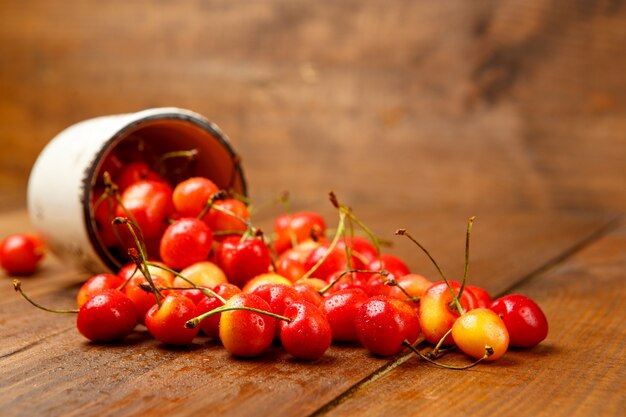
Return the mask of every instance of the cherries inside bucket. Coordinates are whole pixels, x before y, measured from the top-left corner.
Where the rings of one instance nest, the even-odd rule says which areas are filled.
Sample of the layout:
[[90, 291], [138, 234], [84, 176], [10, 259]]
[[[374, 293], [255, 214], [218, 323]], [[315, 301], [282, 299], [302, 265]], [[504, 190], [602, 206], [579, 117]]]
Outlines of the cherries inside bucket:
[[[160, 155], [147, 154], [143, 147], [127, 148], [109, 155], [99, 174], [91, 203], [99, 239], [113, 255], [125, 260], [117, 272], [93, 275], [78, 291], [76, 308], [59, 310], [42, 306], [28, 296], [19, 280], [14, 280], [14, 288], [27, 300], [43, 310], [77, 315], [77, 329], [86, 339], [98, 343], [118, 342], [143, 325], [156, 340], [167, 345], [189, 345], [200, 335], [217, 340], [235, 357], [257, 357], [276, 344], [296, 359], [315, 360], [323, 356], [334, 342], [351, 343], [379, 356], [391, 356], [409, 348], [425, 361], [444, 368], [463, 369], [500, 358], [510, 347], [531, 348], [547, 338], [548, 322], [540, 307], [528, 297], [511, 293], [493, 301], [485, 289], [468, 285], [469, 242], [474, 218], [469, 219], [466, 232], [465, 274], [459, 281], [450, 280], [425, 248], [404, 229], [396, 230], [396, 234], [413, 242], [435, 265], [440, 275], [433, 280], [411, 271], [403, 260], [385, 251], [380, 238], [331, 192], [329, 198], [337, 213], [336, 227], [329, 229], [325, 218], [313, 211], [285, 212], [274, 219], [272, 233], [261, 232], [252, 220], [253, 207], [248, 199], [227, 187], [219, 188], [211, 178], [188, 174], [198, 151], [187, 149]], [[32, 274], [43, 250], [39, 239], [9, 237], [0, 246], [0, 262], [10, 275]], [[466, 364], [448, 365], [442, 357], [454, 348], [469, 356]], [[5, 265], [18, 265], [21, 269], [10, 270]], [[20, 241], [24, 248], [15, 248]]]

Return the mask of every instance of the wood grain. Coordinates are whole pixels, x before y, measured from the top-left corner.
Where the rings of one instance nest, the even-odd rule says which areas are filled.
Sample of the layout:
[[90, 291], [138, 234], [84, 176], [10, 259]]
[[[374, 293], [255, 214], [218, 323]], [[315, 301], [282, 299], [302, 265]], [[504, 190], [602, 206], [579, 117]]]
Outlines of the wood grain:
[[[340, 405], [328, 407], [316, 415], [348, 416], [361, 414], [376, 415], [408, 415], [417, 409], [422, 413], [443, 416], [513, 414], [520, 416], [620, 416], [624, 413], [626, 385], [626, 355], [623, 349], [626, 338], [621, 319], [626, 313], [624, 281], [626, 266], [626, 225], [622, 222], [620, 227], [547, 272], [533, 276], [512, 288], [511, 292], [524, 294], [533, 298], [543, 309], [549, 319], [550, 333], [545, 341], [533, 349], [512, 349], [496, 362], [476, 367], [469, 371], [448, 371], [426, 364], [411, 353], [402, 358], [402, 364], [370, 384], [365, 384], [335, 402]], [[458, 364], [468, 363], [459, 354], [441, 360]]]
[[[305, 415], [314, 413], [333, 402], [352, 387], [395, 364], [393, 360], [372, 357], [362, 349], [348, 345], [336, 345], [317, 363], [305, 363], [292, 360], [278, 346], [256, 360], [239, 360], [231, 357], [217, 343], [201, 338], [190, 348], [171, 349], [161, 346], [140, 329], [124, 343], [101, 346], [85, 342], [74, 328], [74, 318], [38, 311], [14, 294], [9, 280], [5, 279], [0, 294], [5, 301], [0, 307], [0, 323], [3, 339], [0, 355], [0, 405], [5, 416], [40, 415], [70, 416], [77, 415], [190, 415], [209, 410], [220, 415]], [[610, 225], [610, 220], [603, 216], [566, 215], [561, 213], [514, 215], [507, 213], [490, 217], [475, 240], [477, 262], [472, 268], [474, 281], [496, 291], [513, 286], [526, 276], [550, 263]], [[392, 223], [398, 222], [415, 231], [419, 235], [440, 237], [429, 241], [432, 252], [447, 259], [441, 264], [455, 274], [463, 267], [449, 261], [455, 253], [462, 259], [465, 223], [442, 215], [419, 223], [411, 213], [397, 213], [393, 218], [364, 214], [374, 229], [386, 229]], [[36, 276], [23, 280], [23, 287], [42, 304], [70, 308], [82, 278], [50, 256]], [[5, 231], [21, 219], [27, 221], [23, 212], [13, 212], [0, 217], [0, 231]], [[433, 375], [430, 369], [412, 362], [405, 367], [411, 378], [423, 379]], [[506, 361], [507, 365], [526, 375], [533, 368], [523, 363]], [[409, 245], [398, 245], [391, 250], [404, 257], [416, 251]], [[422, 262], [416, 257], [406, 257], [414, 270], [422, 270]], [[514, 245], [518, 256], [507, 256], [508, 245]]]
[[388, 208], [403, 206], [436, 210], [469, 207], [479, 209], [568, 208], [622, 211], [626, 204], [626, 89], [625, 74], [626, 12], [622, 1], [603, 0], [460, 1], [435, 2], [406, 0], [321, 2], [261, 1], [110, 2], [25, 0], [20, 2], [0, 1], [0, 144], [0, 191], [23, 192], [31, 165], [46, 142], [66, 126], [90, 117], [169, 105], [192, 108], [215, 122], [230, 136], [243, 158], [254, 198], [265, 202], [286, 188], [301, 206], [313, 204], [331, 188], [364, 205], [381, 197]]

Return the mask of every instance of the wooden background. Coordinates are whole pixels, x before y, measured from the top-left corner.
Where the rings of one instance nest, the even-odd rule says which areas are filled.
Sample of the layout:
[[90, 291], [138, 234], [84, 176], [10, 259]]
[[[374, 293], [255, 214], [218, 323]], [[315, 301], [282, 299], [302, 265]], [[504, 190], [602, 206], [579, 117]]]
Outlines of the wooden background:
[[260, 203], [288, 189], [297, 204], [305, 206], [323, 201], [331, 188], [355, 207], [376, 201], [390, 210], [404, 205], [420, 210], [460, 210], [474, 214], [497, 209], [583, 209], [621, 211], [626, 205], [626, 3], [620, 0], [437, 1], [393, 0], [292, 1], [286, 0], [252, 1], [97, 1], [0, 0], [0, 205], [24, 206], [24, 192], [30, 168], [40, 150], [60, 130], [82, 119], [158, 106], [181, 106], [202, 113], [222, 128], [242, 155], [253, 198]]

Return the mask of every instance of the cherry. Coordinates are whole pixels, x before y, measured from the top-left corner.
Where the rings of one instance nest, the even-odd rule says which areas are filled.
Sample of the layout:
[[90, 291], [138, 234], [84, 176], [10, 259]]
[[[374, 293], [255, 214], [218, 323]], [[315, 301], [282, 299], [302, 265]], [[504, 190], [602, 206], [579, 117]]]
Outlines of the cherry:
[[510, 294], [497, 299], [490, 305], [490, 309], [499, 315], [502, 319], [508, 330], [510, 337], [510, 345], [516, 347], [530, 348], [535, 346], [545, 339], [548, 333], [548, 322], [544, 313], [538, 305], [530, 298], [520, 294]]
[[364, 265], [368, 265], [379, 258], [379, 252], [375, 245], [370, 242], [370, 240], [360, 236], [355, 236], [351, 237], [347, 237], [338, 242], [339, 249], [344, 249], [349, 246], [352, 252]]
[[[431, 285], [422, 295], [420, 299], [419, 314], [420, 324], [424, 338], [431, 343], [436, 344], [448, 333], [456, 320], [462, 313], [454, 303], [453, 298], [450, 292], [450, 288], [454, 291], [457, 296], [461, 287], [460, 283], [453, 281], [449, 282], [450, 287], [444, 281], [440, 281]], [[459, 303], [464, 312], [477, 307], [477, 303], [476, 299], [472, 293], [468, 291], [464, 291], [461, 296]], [[453, 339], [449, 334], [441, 344], [448, 345], [453, 344]]]
[[[290, 285], [271, 283], [267, 283], [256, 287], [250, 292], [264, 299], [270, 307], [272, 313], [280, 315], [284, 315], [285, 309], [294, 302], [303, 300], [302, 296]], [[276, 337], [278, 338], [281, 329], [280, 322], [276, 322]]]
[[392, 287], [389, 291], [390, 296], [400, 299], [405, 300], [409, 297], [415, 299], [419, 299], [423, 294], [427, 288], [431, 286], [434, 283], [422, 275], [413, 273], [402, 276], [396, 279], [397, 285]]
[[322, 216], [315, 212], [303, 211], [292, 214], [282, 214], [275, 219], [274, 226], [274, 230], [276, 234], [276, 239], [274, 243], [274, 248], [279, 254], [290, 248], [294, 247], [300, 243], [315, 238], [324, 236], [326, 229], [326, 225]]
[[[228, 283], [223, 283], [214, 287], [213, 291], [221, 297], [221, 299], [217, 297], [205, 297], [197, 304], [194, 316], [196, 317], [213, 310], [218, 307], [223, 306], [225, 301], [230, 299], [236, 294], [241, 293], [241, 290], [235, 285]], [[208, 336], [212, 338], [218, 338], [219, 334], [219, 325], [221, 313], [217, 313], [207, 317], [200, 322], [200, 329]]]
[[268, 272], [256, 276], [250, 280], [243, 286], [242, 291], [247, 293], [251, 293], [258, 287], [267, 284], [282, 284], [291, 286], [292, 284], [288, 279], [282, 276], [272, 272]]
[[213, 288], [219, 284], [228, 282], [226, 276], [222, 270], [215, 264], [209, 261], [201, 261], [188, 266], [180, 271], [180, 275], [186, 278], [186, 280], [180, 277], [175, 277], [173, 284], [174, 287], [191, 287], [190, 282], [198, 286], [208, 288]]
[[192, 300], [178, 293], [169, 293], [162, 301], [160, 306], [156, 304], [151, 307], [147, 312], [145, 316], [145, 324], [148, 330], [156, 340], [168, 345], [186, 345], [191, 343], [196, 336], [199, 330], [198, 328], [186, 328], [184, 323], [193, 318], [196, 307]]
[[304, 282], [300, 281], [302, 282], [294, 283], [293, 288], [295, 291], [299, 293], [303, 300], [304, 300], [319, 307], [323, 301], [323, 297], [314, 289], [312, 285], [308, 285]]
[[103, 273], [92, 276], [84, 283], [79, 290], [77, 296], [77, 307], [80, 308], [91, 298], [97, 293], [105, 289], [119, 289], [125, 282], [123, 279], [116, 275], [108, 273]]
[[490, 295], [486, 290], [481, 287], [477, 286], [466, 286], [464, 290], [470, 291], [476, 298], [478, 307], [482, 307], [489, 308], [493, 300]]
[[229, 282], [241, 287], [247, 282], [254, 277], [269, 271], [271, 264], [271, 256], [267, 247], [261, 238], [250, 238], [244, 239], [240, 236], [229, 236], [224, 239], [218, 247], [215, 254], [215, 260], [217, 264], [225, 273]]
[[[173, 273], [164, 268], [168, 266], [161, 262], [157, 261], [150, 261], [145, 267], [151, 274], [159, 276], [166, 281], [171, 285], [174, 281], [175, 278]], [[144, 278], [143, 274], [137, 267], [136, 263], [128, 263], [121, 268], [118, 272], [117, 275], [125, 281], [127, 281], [135, 277], [140, 277]]]
[[390, 254], [382, 254], [379, 260], [378, 258], [369, 263], [366, 268], [370, 270], [384, 270], [388, 271], [391, 275], [397, 279], [401, 277], [410, 273], [408, 266], [398, 257], [394, 255]]
[[112, 289], [105, 289], [95, 294], [81, 306], [77, 316], [77, 328], [82, 335], [91, 341], [100, 343], [117, 341], [122, 339], [132, 332], [137, 323], [137, 317], [133, 303], [128, 297], [118, 290]]
[[106, 193], [105, 189], [101, 188], [94, 188], [92, 195], [91, 202], [93, 209], [93, 217], [95, 220], [99, 238], [106, 247], [114, 247], [120, 243], [120, 238], [116, 232], [112, 223], [113, 219], [115, 218], [118, 204], [114, 196]]
[[456, 319], [452, 327], [452, 337], [456, 345], [466, 354], [476, 359], [483, 359], [489, 361], [493, 361], [504, 355], [509, 345], [509, 334], [503, 320], [493, 311], [487, 308], [480, 307], [466, 312]]
[[[254, 357], [259, 355], [269, 348], [274, 338], [276, 319], [268, 315], [246, 310], [228, 310], [221, 313], [219, 329], [219, 337], [226, 350], [233, 355], [241, 357]], [[222, 308], [253, 308], [270, 313], [271, 309], [267, 302], [257, 295], [249, 293], [240, 293], [232, 296]]]
[[172, 191], [170, 186], [161, 181], [143, 180], [132, 184], [125, 190], [121, 196], [122, 205], [117, 207], [117, 216], [122, 217], [129, 217], [142, 231], [143, 237], [146, 241], [159, 238], [166, 226], [165, 220], [168, 215], [174, 211], [174, 207], [172, 201]]
[[355, 325], [358, 339], [365, 348], [375, 355], [387, 356], [396, 354], [403, 349], [406, 343], [413, 344], [418, 338], [420, 331], [419, 321], [416, 313], [406, 302], [390, 297], [381, 295], [372, 297], [365, 301], [359, 308], [355, 318]]
[[146, 162], [140, 161], [136, 161], [125, 164], [114, 176], [114, 172], [110, 172], [113, 177], [116, 184], [122, 192], [134, 183], [145, 180], [160, 181], [164, 180], [154, 171], [150, 167]]
[[321, 358], [330, 346], [332, 338], [331, 328], [326, 317], [315, 305], [305, 301], [294, 301], [284, 309], [283, 315], [292, 321], [280, 321], [280, 336], [281, 344], [287, 352], [296, 358], [307, 360], [315, 360]]
[[159, 253], [163, 262], [173, 269], [180, 270], [193, 264], [207, 259], [211, 251], [213, 239], [213, 232], [204, 222], [198, 219], [189, 217], [185, 217], [177, 220], [167, 227], [160, 241]]
[[175, 209], [181, 216], [192, 217], [197, 217], [205, 208], [211, 196], [219, 191], [219, 187], [212, 181], [203, 177], [191, 177], [177, 184], [173, 191], [173, 202]]
[[[132, 301], [135, 307], [138, 322], [144, 323], [146, 313], [153, 305], [157, 304], [157, 298], [154, 293], [144, 290], [143, 287], [148, 283], [147, 279], [142, 276], [135, 276], [129, 280], [123, 290], [123, 291]], [[152, 275], [152, 280], [155, 286], [161, 288], [166, 288], [170, 286], [170, 282], [158, 275]]]
[[35, 271], [45, 252], [45, 248], [43, 243], [39, 237], [29, 234], [15, 234], [5, 237], [0, 243], [0, 266], [10, 275], [23, 276], [32, 275]]
[[248, 208], [245, 203], [236, 199], [229, 198], [215, 201], [210, 209], [203, 219], [209, 226], [221, 239], [224, 235], [241, 234], [247, 231], [249, 227], [247, 223], [250, 215]]
[[345, 249], [340, 248], [337, 246], [331, 249], [329, 244], [322, 244], [313, 250], [307, 257], [304, 263], [305, 268], [309, 270], [313, 268], [321, 261], [322, 261], [312, 275], [317, 278], [323, 279], [328, 281], [333, 273], [349, 269], [363, 269], [365, 266], [356, 256], [352, 255], [349, 262]]
[[325, 298], [320, 306], [320, 310], [324, 313], [331, 327], [332, 333], [332, 339], [336, 341], [357, 341], [357, 332], [355, 326], [355, 319], [357, 312], [363, 303], [368, 299], [368, 295], [362, 290], [357, 288], [350, 288], [336, 291]]
[[312, 251], [321, 244], [313, 240], [309, 240], [301, 243], [292, 248], [286, 250], [279, 255], [275, 263], [276, 272], [294, 282], [304, 276], [307, 271], [307, 269], [304, 264], [306, 259]]

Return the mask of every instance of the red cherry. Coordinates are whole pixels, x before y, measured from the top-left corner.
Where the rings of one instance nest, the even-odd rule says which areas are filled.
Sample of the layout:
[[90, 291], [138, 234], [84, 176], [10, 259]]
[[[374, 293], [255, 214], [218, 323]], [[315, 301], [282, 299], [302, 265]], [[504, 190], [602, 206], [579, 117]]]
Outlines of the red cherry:
[[[219, 325], [221, 313], [218, 313], [207, 317], [201, 321], [199, 325], [201, 330], [208, 336], [212, 338], [218, 338], [219, 334]], [[224, 305], [220, 299], [216, 297], [207, 297], [205, 296], [197, 305], [194, 315], [196, 317], [208, 312], [220, 306]], [[236, 294], [241, 293], [241, 290], [235, 285], [228, 283], [223, 283], [214, 287], [212, 290], [226, 300], [228, 300]]]
[[177, 220], [168, 226], [163, 235], [160, 242], [159, 252], [162, 260], [171, 268], [176, 270], [180, 270], [193, 264], [207, 259], [212, 247], [213, 237], [213, 231], [202, 221], [195, 218], [186, 217]]
[[548, 322], [544, 313], [538, 305], [530, 298], [520, 294], [510, 294], [497, 299], [491, 304], [490, 308], [502, 318], [509, 332], [511, 346], [527, 348], [534, 347], [546, 338], [548, 334]]
[[82, 335], [93, 342], [111, 342], [120, 340], [132, 332], [137, 322], [137, 318], [133, 303], [130, 299], [118, 290], [110, 289], [105, 289], [91, 297], [88, 301], [83, 304], [78, 313], [77, 318], [77, 328]]
[[328, 295], [321, 304], [320, 309], [325, 315], [331, 327], [332, 333], [332, 339], [336, 341], [357, 341], [357, 334], [355, 326], [355, 319], [357, 312], [360, 307], [368, 298], [367, 294], [361, 289], [352, 288], [340, 290]]
[[[143, 276], [138, 275], [130, 279], [122, 291], [131, 299], [135, 307], [138, 323], [144, 323], [146, 313], [153, 305], [157, 304], [156, 296], [153, 293], [145, 291], [140, 285], [145, 284], [149, 283]], [[157, 287], [168, 287], [171, 283], [165, 279], [159, 276], [151, 275], [153, 282]]]
[[408, 266], [398, 257], [394, 255], [388, 254], [383, 254], [380, 259], [375, 259], [367, 265], [367, 269], [374, 270], [386, 270], [397, 279], [401, 277], [410, 273]]
[[301, 243], [292, 248], [286, 250], [279, 255], [275, 262], [276, 272], [294, 282], [301, 278], [308, 271], [304, 263], [309, 254], [317, 247], [321, 244], [320, 243], [310, 240]]
[[346, 246], [350, 246], [352, 251], [356, 257], [360, 259], [363, 264], [367, 265], [371, 264], [374, 260], [378, 259], [379, 254], [376, 248], [368, 239], [358, 236], [348, 237], [346, 239], [339, 241], [338, 245], [340, 249], [345, 249]]
[[384, 356], [394, 355], [403, 349], [405, 341], [412, 344], [417, 340], [420, 330], [418, 317], [414, 310], [405, 302], [388, 296], [376, 296], [368, 299], [360, 307], [355, 318], [355, 323], [358, 339], [364, 347], [374, 354]]
[[[93, 216], [95, 220], [99, 238], [106, 247], [113, 247], [119, 244], [120, 242], [112, 223], [116, 215], [118, 204], [114, 196], [109, 196], [102, 199], [105, 190], [101, 188], [94, 188], [92, 195], [91, 202], [94, 212]], [[125, 233], [118, 230], [118, 234], [125, 235]]]
[[[269, 348], [274, 338], [276, 319], [267, 315], [247, 310], [230, 310], [221, 313], [219, 329], [219, 336], [225, 349], [233, 355], [243, 357], [254, 357], [259, 355]], [[260, 297], [254, 294], [246, 293], [242, 293], [233, 295], [223, 307], [248, 307], [270, 312], [270, 306]]]
[[107, 273], [103, 273], [92, 276], [84, 283], [79, 290], [77, 296], [77, 305], [79, 309], [92, 297], [97, 293], [105, 289], [117, 289], [123, 285], [125, 281], [117, 275]]
[[[270, 307], [272, 313], [282, 315], [286, 308], [293, 303], [297, 301], [303, 301], [302, 297], [291, 285], [268, 283], [256, 287], [251, 293], [259, 296], [265, 300]], [[280, 331], [280, 322], [276, 322], [276, 337], [278, 338]]]
[[[410, 297], [421, 297], [427, 288], [431, 286], [434, 283], [420, 274], [408, 274], [396, 279], [397, 285], [390, 288], [389, 295], [395, 298], [406, 300], [407, 298], [407, 292]], [[402, 286], [402, 289], [398, 288]]]
[[465, 289], [473, 293], [476, 298], [477, 302], [477, 306], [480, 307], [489, 308], [493, 300], [490, 295], [486, 290], [481, 287], [477, 286], [466, 286]]
[[212, 181], [203, 177], [191, 177], [177, 184], [174, 189], [173, 194], [173, 203], [177, 212], [186, 217], [197, 217], [205, 208], [210, 197], [219, 191], [219, 187]]
[[[233, 199], [226, 199], [216, 201], [213, 206], [203, 218], [210, 228], [216, 232], [220, 232], [220, 240], [223, 236], [235, 233], [238, 234], [245, 232], [249, 227], [243, 220], [249, 220], [249, 210], [245, 203], [239, 200]], [[227, 212], [222, 211], [219, 209], [227, 210]]]
[[301, 282], [293, 284], [293, 289], [300, 294], [303, 300], [304, 300], [319, 307], [323, 301], [323, 297], [310, 285], [306, 285], [308, 284]]
[[328, 281], [333, 273], [340, 271], [344, 271], [348, 269], [363, 269], [365, 266], [358, 258], [353, 255], [351, 257], [350, 267], [348, 264], [348, 257], [344, 249], [341, 249], [337, 246], [327, 254], [330, 244], [322, 244], [312, 251], [307, 257], [304, 264], [307, 271], [311, 269], [322, 259], [326, 257], [321, 264], [312, 275], [314, 277], [323, 279]]
[[223, 240], [216, 250], [215, 256], [215, 260], [218, 266], [223, 270], [227, 277], [228, 281], [240, 287], [242, 287], [251, 279], [258, 275], [269, 272], [271, 264], [271, 255], [265, 243], [259, 238], [251, 238], [243, 240], [240, 236], [229, 236]]
[[134, 183], [145, 180], [160, 181], [164, 181], [156, 172], [152, 170], [148, 164], [142, 161], [126, 163], [113, 178], [119, 189], [122, 192]]
[[0, 242], [0, 266], [10, 275], [22, 276], [31, 275], [34, 273], [45, 252], [44, 245], [40, 238], [34, 235], [26, 234], [14, 234], [8, 236]]
[[305, 301], [296, 301], [287, 306], [282, 315], [292, 320], [290, 322], [280, 320], [280, 336], [281, 344], [288, 353], [298, 359], [311, 360], [319, 359], [327, 350], [330, 346], [332, 339], [331, 327], [323, 313], [314, 305]]
[[196, 306], [190, 299], [177, 293], [171, 293], [163, 299], [161, 305], [153, 305], [146, 314], [145, 319], [145, 324], [148, 330], [156, 340], [168, 345], [186, 345], [191, 343], [196, 336], [199, 330], [198, 328], [189, 328], [185, 327], [185, 323], [194, 317]]
[[163, 182], [157, 181], [144, 180], [132, 184], [124, 191], [121, 197], [123, 207], [118, 206], [116, 215], [122, 217], [129, 217], [126, 212], [126, 209], [132, 214], [143, 234], [144, 240], [152, 240], [160, 237], [166, 226], [165, 220], [168, 215], [173, 212], [174, 208], [172, 201], [172, 191], [169, 185]]

